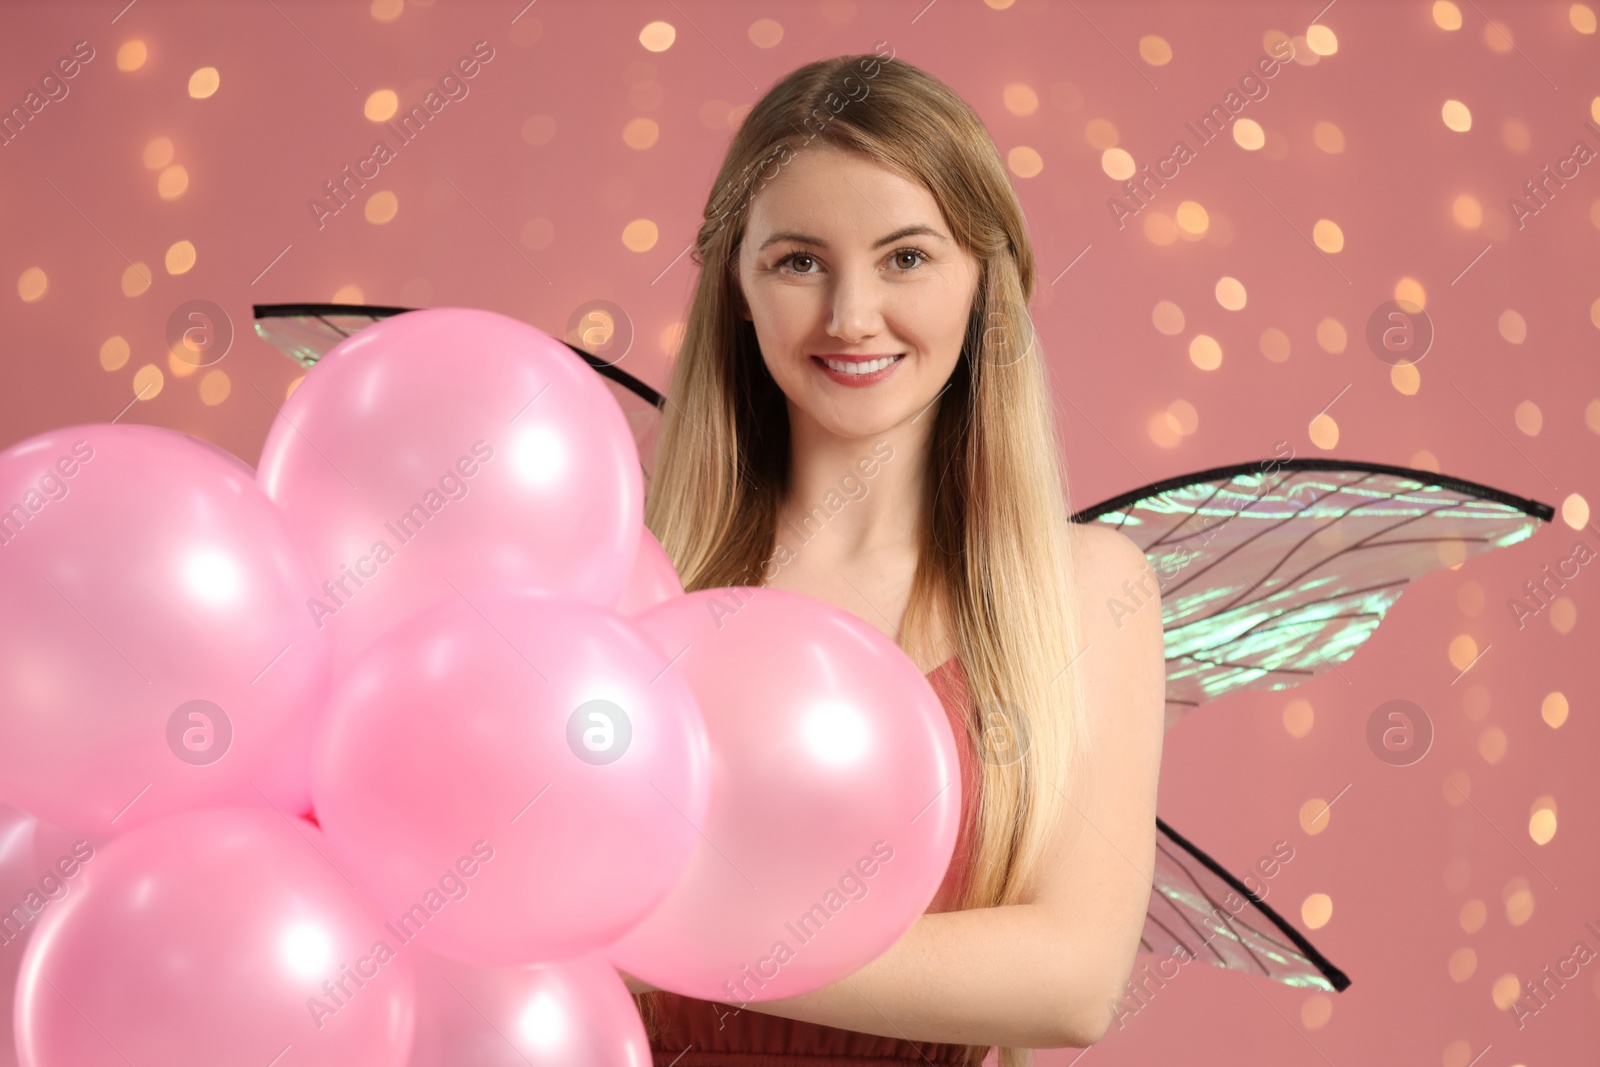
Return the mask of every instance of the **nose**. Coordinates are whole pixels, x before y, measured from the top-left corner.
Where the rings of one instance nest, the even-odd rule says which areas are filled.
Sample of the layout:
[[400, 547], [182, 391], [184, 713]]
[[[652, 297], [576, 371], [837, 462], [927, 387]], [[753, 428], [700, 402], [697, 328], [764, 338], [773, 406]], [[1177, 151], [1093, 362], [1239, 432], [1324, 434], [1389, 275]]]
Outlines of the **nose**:
[[879, 282], [866, 271], [844, 269], [835, 275], [832, 287], [830, 315], [827, 328], [828, 335], [848, 345], [854, 345], [880, 332], [882, 323], [880, 302], [882, 298]]

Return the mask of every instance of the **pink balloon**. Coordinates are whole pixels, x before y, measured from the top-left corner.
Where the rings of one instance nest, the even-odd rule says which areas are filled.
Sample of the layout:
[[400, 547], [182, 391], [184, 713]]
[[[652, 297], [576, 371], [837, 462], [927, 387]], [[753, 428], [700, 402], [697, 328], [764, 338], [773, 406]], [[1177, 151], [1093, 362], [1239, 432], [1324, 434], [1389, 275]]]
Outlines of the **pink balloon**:
[[636, 615], [666, 600], [683, 595], [684, 591], [681, 581], [668, 555], [653, 534], [646, 528], [642, 528], [640, 542], [626, 586], [614, 609], [619, 614], [626, 616]]
[[316, 817], [394, 920], [431, 950], [482, 966], [507, 966], [572, 958], [610, 941], [641, 919], [671, 891], [692, 853], [707, 800], [705, 735], [693, 694], [656, 645], [626, 620], [602, 608], [527, 589], [474, 588], [407, 621], [374, 644], [336, 687], [319, 734], [312, 783]]
[[668, 991], [708, 1000], [757, 1002], [807, 993], [853, 972], [889, 948], [930, 905], [950, 863], [960, 819], [961, 791], [955, 740], [938, 696], [910, 658], [879, 630], [827, 602], [782, 590], [742, 587], [701, 590], [666, 602], [634, 619], [675, 661], [700, 701], [711, 748], [711, 800], [690, 866], [666, 902], [602, 953], [622, 970]]
[[[105, 840], [74, 834], [11, 806], [0, 803], [0, 1004], [12, 1004], [22, 957], [41, 913], [72, 895], [82, 883], [83, 857], [93, 858]], [[0, 1067], [17, 1067], [11, 1012], [0, 1015]]]
[[18, 1051], [23, 1067], [125, 1067], [129, 1064], [282, 1063], [311, 1066], [402, 1067], [410, 1053], [414, 1021], [414, 976], [411, 956], [377, 918], [370, 897], [354, 888], [330, 860], [328, 844], [312, 825], [260, 808], [204, 808], [146, 825], [111, 842], [90, 862], [77, 895], [46, 912], [24, 956], [15, 1003]]
[[286, 515], [312, 557], [316, 580], [303, 591], [307, 607], [333, 636], [336, 674], [385, 630], [417, 611], [470, 586], [500, 584], [535, 587], [607, 608], [617, 602], [642, 529], [643, 477], [629, 424], [601, 378], [564, 344], [530, 325], [490, 312], [459, 307], [412, 311], [369, 326], [326, 353], [284, 404], [261, 451], [257, 480]]
[[257, 470], [232, 452], [215, 443], [196, 437], [191, 439], [199, 445], [214, 453], [248, 479], [254, 480]]
[[648, 1039], [635, 1004], [614, 967], [593, 954], [558, 963], [503, 969], [478, 969], [418, 949], [417, 1037], [408, 1067], [648, 1067], [652, 1060]]
[[150, 426], [101, 424], [52, 430], [0, 452], [0, 592], [0, 645], [7, 653], [0, 675], [0, 792], [7, 800], [52, 822], [91, 834], [112, 835], [170, 813], [231, 794], [256, 794], [250, 784], [276, 744], [315, 712], [329, 690], [329, 645], [302, 602], [312, 572], [283, 519], [237, 461], [185, 434]]
[[298, 715], [269, 748], [261, 767], [245, 788], [223, 796], [217, 803], [248, 806], [264, 803], [287, 815], [308, 815], [312, 809], [310, 781], [312, 757], [317, 729], [321, 720], [322, 706], [309, 708], [308, 714]]

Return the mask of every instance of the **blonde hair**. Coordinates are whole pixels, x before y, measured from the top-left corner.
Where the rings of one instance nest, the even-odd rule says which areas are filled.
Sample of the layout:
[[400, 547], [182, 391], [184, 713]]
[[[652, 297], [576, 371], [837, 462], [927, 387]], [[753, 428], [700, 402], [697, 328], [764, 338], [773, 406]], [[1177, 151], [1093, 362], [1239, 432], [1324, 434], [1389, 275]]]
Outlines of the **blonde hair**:
[[[1085, 764], [1082, 701], [1073, 661], [1076, 645], [1071, 595], [1071, 544], [1064, 477], [1040, 353], [1026, 306], [1036, 279], [1024, 216], [993, 141], [973, 110], [941, 81], [902, 60], [855, 54], [812, 62], [784, 77], [755, 105], [734, 136], [707, 203], [691, 259], [701, 268], [671, 380], [645, 510], [645, 523], [665, 548], [687, 589], [759, 584], [773, 551], [779, 505], [788, 486], [789, 430], [785, 398], [763, 363], [752, 324], [742, 317], [737, 266], [751, 198], [794, 153], [815, 142], [858, 154], [897, 171], [930, 190], [959, 244], [979, 260], [981, 271], [961, 356], [934, 415], [917, 564], [902, 629], [902, 648], [925, 650], [933, 621], [947, 619], [978, 715], [968, 718], [969, 736], [982, 758], [982, 787], [970, 872], [959, 909], [1019, 904], [1038, 876], [1069, 788]], [[1032, 1061], [1027, 1050], [1003, 1048], [1001, 1067], [1022, 1067]], [[983, 1047], [968, 1046], [967, 1063], [979, 1065]]]

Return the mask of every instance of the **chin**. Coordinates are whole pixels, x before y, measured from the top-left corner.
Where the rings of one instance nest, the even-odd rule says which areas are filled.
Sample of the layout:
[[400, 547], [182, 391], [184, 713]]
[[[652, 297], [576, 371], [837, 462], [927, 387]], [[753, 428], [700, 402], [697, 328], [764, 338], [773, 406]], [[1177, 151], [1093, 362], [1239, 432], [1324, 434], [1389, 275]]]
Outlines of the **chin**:
[[840, 438], [858, 440], [875, 439], [894, 429], [902, 420], [896, 419], [881, 402], [874, 402], [871, 412], [863, 412], [856, 417], [815, 420], [829, 433]]

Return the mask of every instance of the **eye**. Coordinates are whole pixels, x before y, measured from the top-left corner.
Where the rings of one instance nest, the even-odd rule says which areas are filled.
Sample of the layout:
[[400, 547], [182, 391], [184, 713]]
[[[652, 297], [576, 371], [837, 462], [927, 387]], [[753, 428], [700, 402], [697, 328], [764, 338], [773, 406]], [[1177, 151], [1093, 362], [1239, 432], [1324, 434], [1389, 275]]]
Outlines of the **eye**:
[[[777, 261], [776, 266], [783, 267], [789, 265], [791, 261], [798, 259], [815, 262], [814, 258], [809, 254], [802, 251], [792, 253]], [[787, 268], [798, 274], [809, 274], [816, 272], [795, 270], [791, 265]]]
[[891, 259], [897, 262], [904, 256], [914, 256], [917, 260], [907, 269], [900, 272], [907, 273], [918, 268], [929, 258], [926, 253], [917, 248], [907, 247], [892, 253]]

